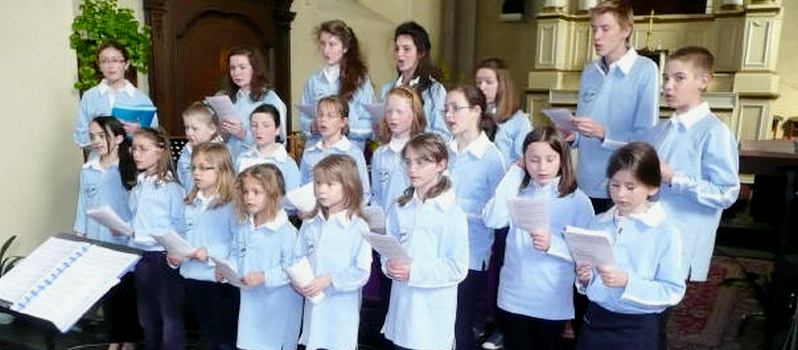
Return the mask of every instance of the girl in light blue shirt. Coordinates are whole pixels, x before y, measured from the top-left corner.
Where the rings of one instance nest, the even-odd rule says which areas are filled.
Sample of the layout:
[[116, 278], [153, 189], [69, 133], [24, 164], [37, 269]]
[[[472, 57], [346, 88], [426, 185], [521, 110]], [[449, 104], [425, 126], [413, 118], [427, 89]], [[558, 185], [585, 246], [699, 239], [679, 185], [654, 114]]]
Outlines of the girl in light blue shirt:
[[493, 195], [495, 189], [507, 169], [504, 160], [500, 152], [490, 140], [486, 132], [495, 131], [495, 124], [492, 118], [486, 114], [486, 100], [484, 94], [474, 86], [462, 85], [447, 94], [445, 114], [445, 120], [454, 138], [449, 144], [449, 168], [458, 202], [468, 217], [468, 226], [470, 259], [469, 264], [469, 275], [460, 285], [458, 295], [457, 348], [475, 348], [473, 326], [475, 321], [477, 297], [485, 291], [487, 271], [494, 237], [493, 229], [486, 227], [482, 220], [482, 212], [485, 205]]
[[185, 134], [188, 141], [181, 151], [176, 167], [178, 179], [186, 192], [190, 192], [194, 185], [191, 166], [192, 150], [200, 144], [207, 142], [216, 142], [225, 143], [219, 133], [220, 125], [218, 116], [210, 110], [202, 103], [197, 101], [193, 103], [182, 113], [185, 130]]
[[274, 106], [267, 104], [263, 104], [254, 109], [250, 117], [250, 127], [253, 138], [255, 144], [236, 159], [236, 170], [239, 174], [247, 168], [259, 164], [269, 163], [275, 165], [280, 171], [283, 177], [286, 191], [290, 191], [299, 186], [300, 178], [298, 167], [294, 159], [289, 156], [283, 144], [276, 142], [280, 132], [283, 127], [280, 123], [278, 110]]
[[[98, 48], [97, 59], [97, 64], [103, 77], [102, 81], [96, 86], [88, 90], [82, 95], [78, 109], [77, 121], [73, 133], [73, 140], [80, 148], [87, 148], [91, 146], [88, 127], [91, 121], [98, 116], [110, 116], [114, 106], [141, 107], [153, 107], [151, 99], [139, 90], [131, 83], [125, 79], [125, 73], [130, 65], [129, 58], [126, 48], [117, 42], [109, 41], [104, 43]], [[134, 123], [121, 122], [127, 134], [130, 135], [140, 126]], [[149, 125], [142, 126], [158, 127], [157, 113]]]
[[[577, 188], [568, 145], [553, 127], [545, 127], [531, 132], [525, 139], [523, 146], [526, 152], [521, 166], [514, 164], [497, 187], [495, 195], [486, 206], [483, 214], [486, 225], [493, 228], [511, 226], [507, 238], [503, 265], [500, 272], [498, 296], [499, 320], [505, 339], [505, 347], [509, 349], [558, 349], [562, 339], [560, 333], [566, 321], [574, 318], [573, 297], [573, 287], [575, 279], [574, 265], [561, 232], [566, 225], [585, 227], [594, 214], [589, 198]], [[532, 198], [545, 206], [548, 213], [548, 227], [520, 227], [511, 221], [508, 200], [516, 198]]]
[[[280, 114], [281, 125], [286, 125], [286, 106], [280, 98], [274, 91], [267, 88], [266, 68], [262, 54], [258, 51], [250, 47], [238, 47], [230, 50], [227, 59], [229, 73], [228, 78], [229, 89], [225, 93], [233, 101], [236, 111], [236, 116], [220, 116], [221, 129], [227, 136], [227, 141], [234, 159], [254, 144], [249, 125], [249, 117], [254, 109], [261, 104], [270, 104], [276, 107]], [[286, 141], [286, 130], [281, 130], [280, 139]]]
[[[80, 184], [77, 203], [74, 230], [77, 234], [93, 239], [120, 245], [127, 245], [130, 237], [113, 231], [91, 219], [85, 213], [89, 209], [107, 205], [123, 220], [128, 221], [132, 217], [128, 205], [128, 191], [131, 181], [135, 181], [135, 170], [129, 150], [130, 141], [125, 140], [125, 131], [120, 121], [112, 117], [102, 116], [94, 119], [89, 125], [89, 137], [95, 157], [90, 158], [83, 166], [80, 172]], [[135, 287], [131, 270], [121, 278], [119, 283], [111, 289], [102, 302], [109, 330], [109, 340], [113, 343], [122, 343], [122, 347], [132, 347], [140, 338], [140, 327], [136, 318], [135, 299]]]
[[422, 98], [424, 114], [427, 120], [426, 131], [433, 132], [440, 135], [447, 141], [451, 139], [451, 135], [443, 119], [443, 111], [447, 91], [435, 78], [438, 74], [438, 70], [432, 62], [431, 54], [432, 46], [427, 31], [415, 22], [411, 21], [401, 24], [396, 28], [394, 37], [395, 45], [394, 55], [398, 77], [395, 81], [389, 81], [383, 85], [380, 94], [381, 100], [385, 101], [386, 95], [392, 88], [405, 85], [414, 88]]
[[[315, 106], [320, 99], [327, 96], [337, 95], [348, 104], [349, 110], [348, 118], [349, 132], [349, 138], [363, 151], [365, 142], [372, 135], [372, 119], [369, 113], [365, 110], [364, 106], [373, 103], [374, 93], [365, 63], [360, 51], [358, 40], [351, 28], [342, 21], [337, 19], [321, 23], [315, 30], [315, 36], [318, 41], [320, 53], [326, 66], [313, 72], [306, 82], [302, 95], [301, 104]], [[300, 123], [307, 145], [314, 145], [320, 138], [313, 116], [305, 113], [300, 113]]]
[[678, 230], [669, 222], [661, 205], [651, 200], [658, 193], [661, 180], [660, 163], [655, 150], [647, 144], [635, 141], [619, 149], [610, 158], [606, 175], [609, 179], [609, 192], [615, 206], [591, 220], [587, 228], [605, 232], [611, 243], [615, 266], [591, 266], [585, 262], [577, 261], [577, 291], [587, 295], [589, 302], [577, 340], [576, 349], [643, 349], [655, 347], [659, 334], [659, 325], [661, 314], [666, 308], [678, 304], [682, 298], [686, 288], [682, 262], [681, 242]]
[[197, 145], [191, 157], [191, 165], [194, 181], [193, 187], [185, 199], [186, 239], [196, 250], [187, 256], [188, 260], [167, 254], [168, 259], [173, 266], [179, 266], [181, 274], [184, 278], [186, 298], [198, 322], [208, 349], [235, 349], [238, 316], [239, 290], [231, 285], [217, 283], [208, 257], [224, 258], [228, 256], [235, 237], [236, 223], [233, 207], [235, 178], [231, 158], [226, 146], [221, 143], [211, 143], [205, 142]]
[[238, 348], [249, 350], [270, 350], [295, 349], [299, 335], [302, 310], [302, 298], [292, 287], [284, 270], [293, 263], [293, 250], [296, 243], [296, 230], [288, 220], [288, 215], [279, 206], [280, 200], [285, 193], [284, 182], [279, 170], [274, 164], [259, 164], [247, 168], [239, 175], [237, 185], [241, 196], [236, 208], [240, 217], [247, 218], [240, 228], [237, 239], [237, 249], [232, 254], [243, 277], [243, 283], [249, 287], [241, 291], [241, 304], [238, 325]]
[[404, 86], [391, 89], [386, 99], [385, 115], [380, 122], [378, 128], [382, 145], [373, 153], [371, 168], [372, 197], [371, 204], [380, 207], [385, 212], [392, 204], [408, 187], [409, 183], [401, 157], [401, 152], [407, 142], [411, 137], [423, 133], [426, 123], [423, 113], [421, 100], [414, 89]]
[[185, 341], [181, 302], [183, 297], [182, 278], [178, 271], [168, 266], [164, 247], [157, 243], [152, 236], [172, 231], [182, 235], [185, 231], [184, 189], [175, 181], [169, 140], [164, 131], [147, 128], [141, 128], [134, 132], [132, 150], [134, 161], [139, 171], [138, 182], [131, 192], [130, 199], [130, 208], [133, 215], [131, 225], [134, 231], [133, 247], [145, 250], [136, 266], [135, 273], [139, 322], [143, 329], [145, 346], [149, 349], [184, 349]]
[[455, 339], [455, 320], [457, 309], [458, 285], [467, 275], [469, 258], [467, 217], [457, 203], [450, 180], [444, 173], [447, 167], [448, 151], [443, 139], [436, 135], [430, 133], [414, 136], [401, 152], [411, 184], [407, 191], [391, 205], [386, 218], [386, 233], [396, 238], [410, 257], [410, 261], [381, 259], [383, 272], [393, 280], [388, 311], [382, 333], [400, 349], [418, 349], [447, 350], [452, 349]]
[[319, 162], [313, 171], [314, 189], [317, 204], [313, 211], [307, 214], [301, 228], [294, 252], [296, 259], [307, 258], [316, 278], [306, 286], [294, 286], [307, 299], [324, 292], [322, 301], [306, 300], [300, 342], [309, 350], [321, 349], [336, 350], [355, 350], [357, 345], [361, 298], [361, 289], [369, 279], [372, 259], [371, 248], [361, 235], [370, 230], [360, 211], [362, 204], [362, 189], [356, 164], [348, 155], [330, 155]]
[[300, 170], [300, 187], [313, 181], [314, 166], [329, 155], [340, 154], [347, 155], [353, 159], [357, 165], [358, 175], [361, 185], [364, 203], [370, 199], [370, 190], [368, 172], [362, 150], [354, 145], [346, 136], [348, 129], [347, 117], [348, 113], [348, 105], [340, 98], [336, 96], [328, 96], [320, 100], [317, 105], [316, 122], [321, 138], [315, 145], [306, 148], [301, 159]]

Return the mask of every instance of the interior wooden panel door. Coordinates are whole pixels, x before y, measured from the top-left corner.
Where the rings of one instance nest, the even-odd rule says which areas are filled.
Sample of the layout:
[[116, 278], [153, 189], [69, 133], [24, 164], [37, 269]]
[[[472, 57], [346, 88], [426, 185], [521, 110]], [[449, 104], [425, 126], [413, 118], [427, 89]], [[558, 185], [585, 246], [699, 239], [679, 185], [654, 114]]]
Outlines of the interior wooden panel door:
[[266, 60], [267, 74], [272, 86], [279, 96], [290, 105], [290, 22], [295, 15], [289, 11], [291, 0], [145, 0], [145, 8], [148, 24], [152, 27], [153, 41], [152, 69], [149, 78], [152, 98], [159, 109], [159, 119], [171, 136], [184, 135], [181, 111], [191, 103], [226, 88], [226, 57], [231, 48], [238, 46], [250, 46], [260, 51]]

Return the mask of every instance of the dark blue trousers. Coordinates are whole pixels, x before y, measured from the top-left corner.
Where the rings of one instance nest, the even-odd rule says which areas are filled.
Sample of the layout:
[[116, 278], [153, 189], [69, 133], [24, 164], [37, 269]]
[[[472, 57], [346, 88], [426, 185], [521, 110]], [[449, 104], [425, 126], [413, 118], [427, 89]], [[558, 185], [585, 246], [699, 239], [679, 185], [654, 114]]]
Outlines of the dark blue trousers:
[[185, 350], [185, 329], [182, 314], [183, 286], [182, 277], [177, 270], [167, 265], [165, 252], [145, 252], [136, 266], [135, 277], [139, 322], [143, 330], [145, 346], [145, 350]]
[[593, 302], [589, 302], [576, 344], [576, 350], [606, 349], [621, 350], [654, 350], [658, 348], [660, 314], [626, 314], [616, 313], [605, 309]]
[[206, 350], [235, 350], [236, 346], [238, 322], [238, 316], [240, 305], [240, 296], [238, 288], [228, 284], [190, 279], [185, 279], [185, 295], [190, 308], [197, 319], [202, 333], [202, 337], [206, 344]]
[[466, 278], [458, 285], [457, 308], [455, 327], [455, 335], [456, 349], [466, 349], [471, 350], [476, 348], [474, 331], [474, 327], [477, 311], [477, 305], [480, 298], [480, 294], [484, 294], [486, 286], [486, 278], [487, 274], [485, 271], [469, 270]]

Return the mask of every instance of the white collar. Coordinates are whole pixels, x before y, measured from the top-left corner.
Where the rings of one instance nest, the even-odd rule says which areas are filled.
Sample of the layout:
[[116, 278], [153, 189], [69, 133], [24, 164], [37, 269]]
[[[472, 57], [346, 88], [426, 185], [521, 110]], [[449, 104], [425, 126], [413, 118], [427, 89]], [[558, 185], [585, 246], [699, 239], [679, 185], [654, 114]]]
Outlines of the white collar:
[[333, 83], [337, 81], [340, 76], [340, 66], [341, 65], [338, 64], [331, 66], [326, 66], [322, 68], [322, 72], [323, 76], [327, 79], [328, 83]]
[[710, 106], [709, 108], [708, 102], [705, 101], [693, 108], [682, 114], [673, 113], [671, 118], [671, 122], [684, 127], [684, 129], [689, 129], [693, 125], [711, 113]]
[[389, 143], [388, 144], [388, 148], [397, 154], [400, 153], [409, 140], [409, 138], [400, 138], [392, 137]]
[[[85, 169], [90, 168], [104, 173], [107, 168], [102, 168], [99, 156], [93, 156], [95, 157], [90, 157], [82, 167], [83, 168]], [[115, 161], [108, 165], [111, 166], [118, 166], [119, 164], [119, 159], [116, 159]]]
[[254, 216], [250, 215], [248, 220], [250, 224], [251, 229], [255, 230], [259, 228], [264, 227], [272, 231], [277, 231], [281, 227], [288, 221], [288, 217], [286, 213], [283, 209], [280, 209], [272, 220], [266, 222], [258, 226], [255, 226], [254, 221]]
[[249, 92], [244, 92], [244, 90], [240, 88], [239, 88], [236, 94], [237, 99], [249, 97], [250, 96]]
[[331, 215], [330, 215], [328, 219], [325, 219], [322, 210], [319, 210], [317, 216], [316, 215], [317, 220], [324, 222], [334, 220], [343, 228], [348, 228], [353, 222], [352, 218], [349, 214], [349, 210], [345, 209]]
[[205, 208], [212, 202], [217, 198], [217, 194], [214, 194], [209, 197], [205, 197], [202, 192], [202, 191], [198, 189], [196, 194], [196, 198], [199, 202], [200, 206], [204, 209]]
[[[346, 136], [342, 135], [341, 139], [337, 142], [329, 147], [328, 149], [332, 149], [334, 148], [346, 152], [350, 149], [351, 145], [351, 143]], [[325, 150], [323, 146], [323, 140], [319, 140], [313, 147], [314, 148], [323, 151]]]
[[556, 177], [547, 183], [542, 185], [543, 184], [538, 183], [535, 179], [531, 179], [526, 189], [532, 190], [536, 193], [542, 192], [559, 193], [559, 189], [560, 177]]
[[[411, 79], [407, 85], [411, 87], [414, 87], [418, 84], [420, 80], [420, 76], [416, 76], [415, 78]], [[402, 75], [400, 74], [394, 85], [394, 87], [399, 87], [404, 85], [403, 82]]]
[[[649, 227], [655, 227], [661, 224], [666, 218], [666, 214], [659, 202], [652, 202], [645, 212], [628, 215], [628, 218], [636, 220]], [[598, 215], [598, 220], [601, 222], [611, 221], [617, 214], [618, 210], [617, 206], [613, 206], [610, 210]]]
[[[225, 144], [224, 138], [220, 135], [216, 135], [214, 138], [207, 142], [214, 143]], [[188, 153], [188, 155], [191, 155], [193, 151], [193, 147], [191, 143], [190, 142], [186, 142], [184, 149], [186, 149]]]
[[[132, 98], [136, 91], [136, 87], [131, 83], [127, 80], [125, 80], [125, 84], [119, 91], [125, 92], [128, 96]], [[104, 95], [112, 89], [108, 84], [106, 79], [102, 79], [98, 86], [100, 94]]]
[[[450, 188], [444, 192], [432, 198], [427, 198], [425, 202], [436, 205], [441, 211], [447, 211], [450, 207], [456, 203], [456, 197], [453, 189]], [[417, 195], [417, 191], [414, 192], [413, 200], [419, 203], [421, 202]]]
[[[490, 144], [490, 141], [484, 131], [464, 149], [463, 152], [469, 152], [475, 156], [476, 158], [481, 159]], [[454, 139], [449, 143], [449, 147], [455, 154], [459, 155], [460, 153], [458, 150], [458, 143], [456, 139]]]
[[[158, 174], [149, 176], [145, 173], [147, 172], [143, 172], [137, 175], [137, 183], [152, 182], [150, 183], [158, 184], [162, 184], [164, 181], [159, 180], [157, 175]], [[167, 172], [167, 173], [165, 177], [168, 181], [169, 180], [173, 179], [173, 176], [171, 172]]]
[[267, 158], [265, 159], [272, 158], [281, 163], [285, 162], [288, 156], [288, 154], [283, 144], [275, 142], [275, 147], [271, 155], [264, 155], [258, 150], [257, 145], [251, 147], [245, 155], [250, 157]]
[[[611, 71], [613, 67], [617, 66], [621, 71], [625, 75], [629, 73], [633, 66], [638, 55], [635, 49], [630, 46], [627, 51], [621, 58], [609, 65], [607, 72]], [[602, 67], [604, 64], [604, 59], [603, 57], [594, 62], [599, 70], [601, 72], [606, 75]]]

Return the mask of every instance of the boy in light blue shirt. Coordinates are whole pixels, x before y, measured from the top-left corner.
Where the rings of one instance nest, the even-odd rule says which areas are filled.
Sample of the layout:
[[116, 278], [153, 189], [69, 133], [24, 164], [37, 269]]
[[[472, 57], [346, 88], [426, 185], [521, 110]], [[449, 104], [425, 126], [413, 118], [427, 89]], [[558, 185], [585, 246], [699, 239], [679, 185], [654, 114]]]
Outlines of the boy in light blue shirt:
[[701, 47], [685, 47], [676, 51], [668, 58], [663, 76], [663, 96], [668, 106], [675, 109], [673, 116], [659, 125], [651, 134], [651, 141], [656, 149], [661, 161], [663, 183], [660, 193], [660, 200], [669, 217], [678, 219], [672, 221], [681, 234], [684, 273], [690, 281], [706, 281], [717, 229], [723, 209], [728, 208], [736, 201], [739, 191], [737, 141], [731, 131], [710, 110], [702, 95], [709, 83], [714, 59], [709, 51]]

